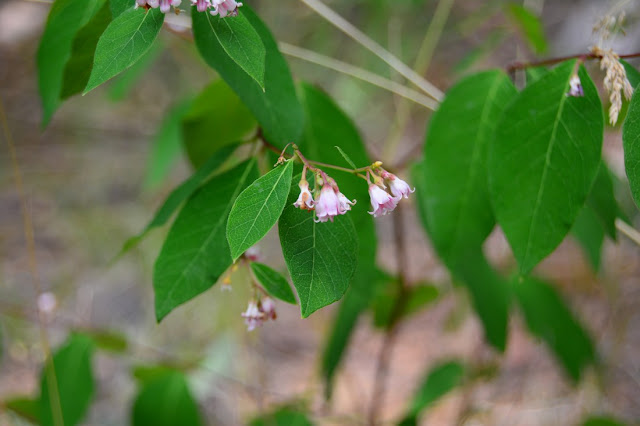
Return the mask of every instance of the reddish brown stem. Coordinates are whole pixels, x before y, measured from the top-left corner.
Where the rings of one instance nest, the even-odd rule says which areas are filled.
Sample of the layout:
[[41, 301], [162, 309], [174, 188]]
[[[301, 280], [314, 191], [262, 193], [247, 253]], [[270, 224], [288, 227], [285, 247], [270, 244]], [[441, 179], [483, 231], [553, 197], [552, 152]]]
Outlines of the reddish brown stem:
[[[513, 63], [507, 67], [507, 71], [510, 72], [517, 70], [541, 66], [553, 65], [562, 62], [573, 59], [580, 59], [584, 61], [592, 59], [600, 59], [602, 55], [598, 55], [591, 53], [586, 54], [582, 54], [565, 56], [563, 57], [551, 58], [539, 61], [529, 62], [517, 62]], [[636, 53], [623, 55], [619, 55], [619, 59], [626, 59], [631, 58], [640, 57], [640, 52]]]

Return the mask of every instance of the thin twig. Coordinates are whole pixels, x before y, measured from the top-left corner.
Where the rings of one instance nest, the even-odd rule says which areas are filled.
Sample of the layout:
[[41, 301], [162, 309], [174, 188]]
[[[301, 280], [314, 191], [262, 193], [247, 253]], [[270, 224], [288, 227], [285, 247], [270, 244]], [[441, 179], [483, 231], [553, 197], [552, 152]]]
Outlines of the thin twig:
[[[7, 145], [13, 170], [16, 190], [19, 198], [28, 258], [29, 270], [32, 277], [35, 293], [36, 300], [42, 292], [41, 280], [37, 265], [34, 232], [33, 225], [27, 203], [23, 182], [22, 175], [17, 156], [15, 145], [10, 130], [2, 99], [0, 96], [0, 122]], [[53, 358], [51, 355], [51, 348], [44, 317], [42, 312], [38, 308], [38, 323], [42, 348], [46, 358], [45, 362], [46, 366], [47, 384], [50, 398], [54, 424], [63, 426], [64, 422], [58, 389], [58, 383], [54, 366]], [[35, 304], [37, 307], [37, 300]]]
[[[602, 55], [598, 55], [592, 53], [571, 55], [561, 57], [551, 58], [545, 60], [530, 62], [517, 62], [513, 63], [507, 67], [507, 72], [511, 72], [518, 70], [535, 67], [552, 65], [572, 59], [588, 60], [595, 59], [601, 59]], [[619, 55], [619, 59], [624, 59], [640, 57], [640, 52], [629, 54]]]
[[615, 225], [618, 230], [636, 244], [640, 246], [640, 232], [620, 219], [618, 217], [615, 221]]
[[439, 101], [444, 97], [443, 92], [421, 76], [380, 45], [343, 18], [319, 0], [300, 0], [317, 13], [357, 42], [369, 50], [384, 61], [404, 77], [423, 91], [429, 96]]
[[435, 110], [438, 106], [438, 102], [416, 91], [396, 82], [389, 80], [369, 71], [324, 55], [296, 46], [283, 42], [279, 42], [279, 49], [286, 55], [310, 62], [361, 80], [396, 94], [423, 106], [431, 110]]

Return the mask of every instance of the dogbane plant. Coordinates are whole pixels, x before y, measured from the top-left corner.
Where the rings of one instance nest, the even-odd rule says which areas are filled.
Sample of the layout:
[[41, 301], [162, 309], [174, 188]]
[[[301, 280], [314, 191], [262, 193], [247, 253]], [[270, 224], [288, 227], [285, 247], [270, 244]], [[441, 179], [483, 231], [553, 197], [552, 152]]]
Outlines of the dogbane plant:
[[[163, 28], [194, 42], [203, 63], [216, 70], [217, 77], [195, 98], [173, 109], [166, 121], [176, 126], [195, 172], [171, 193], [144, 230], [125, 244], [124, 253], [153, 229], [172, 222], [152, 271], [156, 318], [159, 323], [175, 309], [218, 284], [224, 291], [245, 284], [251, 288], [246, 310], [235, 317], [252, 331], [266, 324], [277, 326], [277, 300], [299, 305], [302, 318], [343, 298], [323, 352], [322, 371], [328, 397], [338, 366], [358, 318], [368, 311], [387, 337], [380, 354], [368, 421], [374, 425], [383, 399], [387, 358], [398, 324], [435, 301], [442, 287], [407, 281], [402, 208], [415, 208], [432, 246], [454, 280], [466, 288], [488, 344], [500, 353], [507, 347], [509, 317], [519, 311], [531, 333], [545, 341], [570, 380], [578, 382], [587, 368], [595, 365], [597, 351], [592, 339], [552, 284], [535, 276], [534, 268], [567, 238], [576, 238], [596, 271], [601, 265], [600, 254], [604, 238], [617, 239], [619, 231], [635, 236], [613, 193], [614, 179], [602, 154], [604, 127], [603, 106], [588, 62], [596, 59], [605, 73], [602, 85], [608, 97], [610, 124], [621, 123], [627, 177], [634, 200], [640, 204], [640, 72], [625, 60], [638, 54], [621, 55], [607, 44], [622, 24], [622, 17], [608, 15], [596, 26], [597, 40], [586, 54], [512, 64], [507, 70], [493, 69], [470, 74], [451, 84], [445, 95], [318, 0], [302, 1], [376, 54], [425, 93], [420, 93], [359, 71], [366, 80], [434, 109], [423, 141], [407, 160], [373, 161], [354, 124], [327, 94], [305, 81], [296, 84], [271, 32], [249, 4], [228, 0], [54, 0], [36, 56], [45, 127], [61, 103], [73, 95], [87, 93], [143, 61]], [[96, 339], [81, 335], [72, 337], [54, 354], [43, 375], [42, 418], [45, 424], [75, 424], [84, 416], [94, 388], [90, 365]], [[141, 387], [132, 411], [139, 423], [201, 424], [197, 405], [181, 372], [164, 370]], [[478, 375], [473, 366], [451, 359], [428, 370], [423, 384], [399, 421], [413, 425], [428, 404], [455, 387], [471, 385]], [[546, 43], [539, 19], [525, 8], [513, 4], [504, 10], [536, 57], [545, 53]], [[373, 219], [393, 221], [398, 270], [391, 274], [381, 270], [376, 257], [378, 239]], [[513, 267], [499, 272], [485, 257], [482, 248], [491, 231], [500, 227], [513, 252]], [[263, 264], [255, 246], [276, 226], [287, 271]], [[155, 409], [156, 395], [166, 396], [169, 388], [182, 409], [180, 416]], [[169, 12], [190, 16], [187, 26], [164, 25]], [[67, 367], [80, 374], [79, 380], [54, 382], [51, 376], [65, 377]], [[232, 279], [238, 269], [246, 270], [247, 284]], [[411, 176], [411, 185], [390, 171]]]

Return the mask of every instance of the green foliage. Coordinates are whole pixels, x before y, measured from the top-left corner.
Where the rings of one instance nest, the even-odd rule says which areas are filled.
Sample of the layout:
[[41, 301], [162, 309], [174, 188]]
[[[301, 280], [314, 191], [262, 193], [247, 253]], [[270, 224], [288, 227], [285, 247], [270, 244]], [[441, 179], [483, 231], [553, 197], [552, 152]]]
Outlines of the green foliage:
[[427, 134], [424, 152], [424, 178], [421, 182], [423, 186], [418, 194], [424, 206], [428, 223], [427, 228], [431, 241], [442, 260], [454, 271], [458, 264], [465, 261], [465, 252], [470, 248], [480, 247], [495, 225], [488, 190], [487, 152], [494, 135], [497, 122], [505, 107], [517, 94], [516, 89], [505, 74], [499, 71], [488, 71], [465, 78], [449, 90], [446, 97], [431, 120]]
[[226, 234], [230, 249], [232, 258], [234, 262], [250, 247], [259, 242], [277, 222], [285, 206], [291, 187], [293, 168], [293, 161], [289, 160], [273, 169], [255, 181], [238, 196], [230, 212], [226, 230]]
[[109, 0], [111, 10], [113, 18], [117, 17], [127, 10], [135, 7], [135, 3], [128, 0]]
[[167, 370], [144, 382], [134, 402], [132, 414], [132, 426], [145, 426], [149, 425], [160, 426], [171, 426], [175, 425], [196, 426], [203, 424], [197, 405], [189, 389], [188, 384], [183, 374], [177, 371]]
[[249, 422], [249, 426], [312, 426], [313, 424], [309, 419], [305, 413], [295, 408], [283, 407], [271, 413], [257, 417]]
[[124, 353], [128, 347], [128, 342], [126, 336], [116, 331], [106, 330], [98, 330], [93, 329], [89, 330], [82, 330], [82, 334], [90, 338], [98, 349], [99, 349], [115, 353]]
[[92, 339], [79, 333], [70, 337], [63, 346], [54, 353], [51, 362], [46, 361], [41, 377], [40, 420], [42, 425], [76, 425], [83, 419], [93, 397], [94, 389], [94, 382], [91, 365], [94, 344]]
[[640, 94], [640, 89], [636, 88], [630, 104], [626, 119], [623, 125], [623, 131], [622, 135], [623, 139], [624, 156], [625, 168], [629, 183], [632, 195], [636, 205], [640, 206]]
[[[51, 8], [39, 46], [37, 56], [38, 82], [43, 111], [43, 126], [47, 125], [60, 102], [63, 91], [63, 80], [65, 73], [65, 69], [72, 55], [76, 35], [101, 9], [105, 0], [56, 0]], [[81, 40], [75, 42], [80, 44]]]
[[416, 425], [418, 416], [421, 412], [437, 400], [461, 384], [464, 378], [465, 370], [464, 366], [458, 361], [448, 361], [435, 366], [430, 370], [414, 396], [409, 409], [400, 424], [405, 425]]
[[23, 397], [18, 397], [3, 402], [3, 407], [26, 420], [40, 425], [40, 403], [39, 399], [35, 399]]
[[251, 269], [256, 279], [270, 295], [291, 304], [296, 304], [296, 300], [292, 291], [286, 278], [279, 273], [268, 266], [257, 262], [251, 262]]
[[581, 66], [579, 74], [584, 91], [585, 97], [571, 97], [566, 95], [569, 89], [569, 80], [576, 66], [574, 60], [561, 65], [524, 89], [521, 93], [506, 109], [497, 126], [496, 137], [489, 150], [489, 187], [495, 215], [509, 242], [523, 274], [527, 274], [538, 263], [558, 246], [572, 226], [589, 193], [599, 167], [604, 123], [602, 110], [596, 89], [585, 70]]
[[600, 268], [601, 252], [604, 241], [605, 234], [597, 216], [593, 210], [586, 205], [578, 215], [571, 231], [576, 238], [585, 253], [590, 264], [593, 270], [597, 272]]
[[189, 300], [213, 286], [221, 275], [232, 263], [230, 252], [225, 233], [227, 219], [233, 203], [240, 192], [258, 177], [254, 159], [249, 159], [231, 170], [210, 180], [191, 196], [179, 214], [170, 230], [155, 264], [153, 278], [155, 298], [156, 315], [158, 322], [177, 306]]
[[142, 78], [148, 70], [154, 63], [163, 49], [161, 40], [157, 40], [152, 46], [139, 60], [126, 70], [114, 78], [108, 88], [108, 98], [114, 101], [121, 101], [127, 96], [132, 89]]
[[296, 96], [292, 78], [286, 63], [279, 52], [275, 41], [265, 26], [248, 6], [244, 4], [239, 13], [248, 21], [260, 37], [266, 52], [263, 87], [253, 78], [248, 75], [229, 55], [222, 45], [213, 29], [213, 22], [221, 18], [205, 13], [200, 13], [192, 7], [193, 32], [196, 45], [205, 62], [215, 69], [251, 111], [263, 129], [265, 137], [276, 146], [282, 148], [289, 142], [298, 140], [303, 126], [302, 111]]
[[624, 426], [624, 423], [612, 417], [604, 416], [594, 416], [585, 420], [582, 424], [582, 426]]
[[122, 13], [110, 23], [100, 38], [96, 46], [92, 71], [85, 89], [86, 93], [128, 68], [136, 62], [150, 49], [158, 34], [164, 21], [164, 14], [158, 9], [151, 9], [147, 11], [143, 9], [130, 9]]
[[227, 160], [236, 148], [235, 146], [227, 146], [210, 157], [205, 164], [201, 167], [189, 178], [171, 192], [158, 210], [153, 218], [141, 233], [127, 240], [121, 249], [120, 256], [139, 243], [149, 231], [166, 223], [185, 200], [189, 198], [200, 186], [204, 182]]
[[161, 125], [153, 139], [151, 152], [149, 157], [145, 179], [145, 186], [153, 188], [160, 184], [167, 175], [181, 151], [182, 140], [181, 125], [182, 118], [190, 106], [190, 101], [186, 100], [176, 104], [166, 113]]
[[532, 277], [515, 279], [512, 286], [518, 303], [521, 309], [529, 329], [533, 334], [544, 340], [564, 367], [567, 373], [574, 381], [578, 381], [584, 368], [595, 361], [595, 352], [591, 339], [552, 286], [542, 281]]
[[633, 88], [637, 88], [637, 87], [640, 83], [640, 73], [634, 66], [623, 60], [620, 60], [625, 69], [626, 74], [629, 81]]
[[527, 9], [519, 4], [511, 3], [506, 8], [506, 12], [518, 28], [535, 53], [540, 54], [545, 53], [548, 49], [547, 42], [542, 24], [539, 18]]
[[617, 232], [615, 222], [621, 211], [617, 202], [615, 196], [611, 174], [604, 162], [602, 161], [586, 202], [586, 206], [593, 210], [597, 217], [600, 225], [606, 233], [611, 239], [616, 240], [617, 236]]
[[279, 221], [279, 229], [280, 241], [288, 270], [299, 297], [302, 317], [305, 318], [315, 311], [338, 300], [343, 296], [356, 269], [358, 243], [355, 228], [349, 215], [337, 216], [332, 222], [316, 223], [314, 213], [295, 208], [293, 204], [298, 196], [299, 189], [294, 185], [291, 189], [285, 208]]
[[206, 87], [196, 98], [182, 119], [182, 131], [184, 146], [190, 161], [194, 167], [198, 168], [209, 158], [222, 147], [240, 143], [256, 132], [257, 123], [247, 108], [229, 86], [219, 78]]
[[395, 313], [396, 317], [394, 319], [394, 307], [398, 302], [401, 292], [400, 284], [396, 280], [392, 280], [387, 282], [385, 286], [377, 286], [377, 291], [374, 299], [372, 305], [374, 316], [374, 326], [385, 329], [390, 327], [396, 321], [407, 320], [409, 316], [421, 310], [421, 309], [437, 300], [439, 293], [438, 289], [434, 286], [429, 284], [421, 284], [406, 290], [406, 294], [401, 297], [407, 298], [403, 302], [402, 311]]

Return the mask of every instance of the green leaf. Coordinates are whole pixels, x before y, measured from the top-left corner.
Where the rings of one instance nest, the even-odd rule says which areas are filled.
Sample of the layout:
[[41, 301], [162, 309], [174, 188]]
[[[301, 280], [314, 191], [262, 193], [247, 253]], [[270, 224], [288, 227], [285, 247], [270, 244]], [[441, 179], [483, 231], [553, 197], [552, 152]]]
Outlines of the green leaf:
[[182, 138], [181, 125], [182, 119], [190, 105], [190, 101], [184, 100], [171, 107], [163, 119], [160, 127], [154, 137], [152, 143], [152, 147], [147, 166], [147, 170], [145, 178], [145, 187], [153, 188], [160, 184], [166, 177], [175, 161], [180, 154], [182, 147]]
[[73, 42], [71, 57], [67, 63], [64, 71], [63, 80], [63, 85], [61, 93], [61, 99], [66, 99], [74, 95], [82, 92], [88, 81], [92, 69], [96, 47], [99, 39], [113, 18], [111, 12], [108, 2], [104, 2], [102, 7], [81, 30], [77, 34]]
[[[374, 318], [374, 325], [379, 328], [388, 329], [393, 323], [393, 311], [400, 295], [400, 284], [395, 280], [387, 282], [385, 286], [378, 286], [377, 293], [372, 303]], [[407, 318], [438, 298], [439, 292], [437, 288], [432, 285], [426, 284], [422, 284], [413, 288], [407, 289], [406, 300], [403, 309], [394, 321]]]
[[232, 263], [228, 244], [225, 235], [226, 224], [229, 213], [236, 198], [247, 185], [258, 177], [254, 157], [221, 175], [215, 177], [201, 187], [187, 202], [176, 219], [166, 239], [155, 264], [153, 280], [155, 295], [156, 318], [159, 322], [174, 308], [198, 295], [214, 285], [220, 276]]
[[133, 9], [136, 3], [129, 0], [109, 0], [111, 10], [113, 18], [117, 17], [127, 10], [129, 9]]
[[257, 262], [251, 262], [251, 269], [256, 279], [270, 295], [291, 304], [296, 304], [296, 300], [292, 291], [286, 278], [279, 273], [268, 266]]
[[85, 94], [131, 66], [136, 62], [150, 49], [158, 34], [164, 21], [164, 14], [157, 8], [147, 10], [140, 8], [125, 11], [112, 21], [99, 39], [95, 52], [93, 68], [84, 92]]
[[354, 169], [358, 168], [357, 167], [353, 161], [351, 159], [339, 146], [335, 146], [335, 147], [339, 152], [348, 164]]
[[210, 26], [210, 30], [214, 33], [218, 41], [228, 56], [264, 89], [265, 85], [264, 77], [265, 71], [265, 62], [266, 50], [259, 35], [244, 15], [241, 9], [237, 16], [225, 19], [215, 16], [207, 15], [207, 20]]
[[630, 104], [626, 119], [623, 125], [622, 133], [624, 154], [625, 169], [629, 182], [632, 195], [636, 205], [640, 206], [640, 93], [640, 88], [636, 88]]
[[512, 286], [518, 302], [523, 313], [529, 330], [536, 336], [540, 337], [547, 344], [564, 367], [569, 376], [576, 382], [580, 379], [581, 373], [586, 366], [595, 361], [595, 352], [591, 339], [552, 286], [532, 277], [526, 277], [515, 281]]
[[53, 354], [52, 362], [46, 362], [41, 378], [40, 417], [42, 425], [76, 425], [83, 419], [88, 409], [94, 393], [94, 381], [92, 373], [91, 362], [93, 350], [93, 341], [84, 335], [76, 334], [70, 337], [65, 344]]
[[507, 104], [517, 95], [517, 91], [505, 73], [498, 71], [487, 71], [467, 77], [451, 88], [431, 120], [427, 133], [424, 151], [424, 186], [418, 194], [424, 204], [430, 238], [437, 252], [450, 269], [455, 270], [459, 262], [464, 262], [466, 247], [480, 247], [495, 225], [488, 190], [487, 154], [489, 145], [493, 139], [497, 122]]
[[244, 16], [258, 34], [266, 51], [264, 78], [264, 89], [237, 64], [226, 52], [212, 28], [213, 22], [220, 19], [205, 13], [198, 13], [196, 8], [192, 8], [193, 33], [196, 45], [205, 62], [215, 69], [252, 112], [263, 129], [265, 138], [281, 149], [288, 143], [299, 139], [304, 122], [301, 107], [296, 97], [295, 88], [286, 62], [278, 50], [276, 42], [266, 27], [246, 4], [239, 11], [239, 16]]
[[40, 419], [40, 400], [26, 397], [17, 397], [3, 402], [4, 408], [35, 424], [41, 424]]
[[38, 85], [43, 109], [43, 126], [47, 125], [60, 103], [63, 85], [63, 78], [67, 63], [71, 57], [74, 40], [78, 31], [86, 25], [102, 7], [104, 0], [56, 0], [50, 10], [37, 53]]
[[161, 40], [158, 40], [138, 61], [129, 68], [113, 79], [108, 89], [108, 96], [111, 101], [120, 101], [126, 98], [129, 93], [132, 89], [142, 78], [148, 71], [163, 50]]
[[635, 88], [640, 84], [640, 71], [635, 67], [624, 60], [620, 60], [620, 61], [624, 67], [626, 72], [627, 78], [634, 89]]
[[132, 426], [145, 426], [149, 425], [160, 426], [171, 426], [175, 425], [194, 426], [203, 424], [197, 405], [189, 389], [188, 384], [183, 374], [177, 371], [169, 371], [144, 383], [134, 402], [132, 416]]
[[132, 373], [133, 377], [141, 384], [145, 384], [155, 380], [161, 377], [166, 376], [172, 373], [177, 370], [174, 366], [161, 365], [138, 365], [132, 368]]
[[470, 292], [474, 309], [478, 314], [483, 325], [486, 339], [497, 349], [504, 351], [506, 346], [509, 312], [509, 295], [508, 286], [489, 264], [485, 258], [480, 248], [475, 248], [466, 252], [466, 262], [461, 262], [456, 270], [455, 276], [460, 279]]
[[602, 226], [595, 212], [590, 207], [586, 206], [581, 211], [578, 216], [571, 231], [581, 246], [586, 255], [588, 260], [592, 267], [596, 273], [600, 268], [601, 256], [601, 252], [605, 234]]
[[539, 18], [523, 6], [511, 2], [506, 9], [507, 15], [511, 18], [516, 25], [535, 53], [540, 54], [545, 53], [548, 47], [542, 24]]
[[181, 204], [195, 192], [200, 186], [205, 181], [227, 160], [236, 148], [235, 146], [228, 146], [213, 154], [210, 159], [189, 178], [171, 192], [157, 211], [153, 218], [141, 233], [127, 240], [123, 246], [119, 255], [120, 256], [138, 244], [150, 230], [163, 225], [168, 221]]
[[312, 426], [313, 424], [308, 418], [306, 413], [294, 408], [284, 407], [273, 412], [253, 419], [249, 424], [251, 426]]
[[82, 330], [83, 334], [91, 338], [97, 348], [115, 353], [123, 353], [127, 350], [128, 344], [126, 336], [116, 331], [100, 330], [90, 329], [92, 330]]
[[526, 85], [530, 85], [532, 84], [547, 74], [548, 74], [549, 70], [545, 67], [530, 67], [525, 69]]
[[569, 89], [569, 81], [575, 67], [575, 61], [570, 61], [561, 65], [524, 89], [521, 93], [506, 109], [497, 126], [496, 136], [489, 150], [489, 187], [495, 215], [507, 238], [519, 264], [521, 273], [526, 274], [557, 247], [571, 228], [589, 193], [599, 168], [604, 124], [603, 113], [597, 91], [584, 68], [580, 67], [579, 75], [584, 91], [585, 97], [571, 97], [566, 95]]
[[293, 161], [288, 161], [283, 165], [275, 168], [255, 181], [239, 195], [234, 204], [229, 215], [226, 234], [230, 249], [232, 258], [234, 262], [249, 248], [261, 240], [276, 223], [282, 213], [290, 191], [293, 168]]
[[624, 423], [612, 417], [604, 416], [594, 416], [585, 420], [582, 424], [582, 426], [624, 426]]
[[239, 143], [246, 140], [256, 132], [257, 123], [250, 112], [224, 80], [218, 79], [210, 84], [199, 94], [185, 114], [182, 123], [183, 142], [190, 161], [194, 167], [198, 168], [215, 152], [226, 146]]
[[295, 208], [293, 204], [298, 196], [299, 189], [293, 185], [279, 223], [279, 236], [288, 270], [299, 297], [302, 317], [306, 318], [313, 312], [338, 300], [343, 296], [356, 269], [358, 244], [357, 235], [349, 214], [335, 217], [333, 222], [315, 223], [315, 213]]
[[440, 364], [434, 367], [430, 370], [415, 394], [404, 420], [400, 424], [414, 424], [421, 412], [450, 391], [462, 384], [465, 373], [465, 368], [459, 361], [449, 361]]
[[616, 218], [620, 215], [620, 208], [616, 200], [613, 185], [611, 174], [604, 162], [602, 161], [586, 202], [586, 205], [593, 210], [602, 227], [610, 238], [616, 241], [617, 233], [615, 222]]

